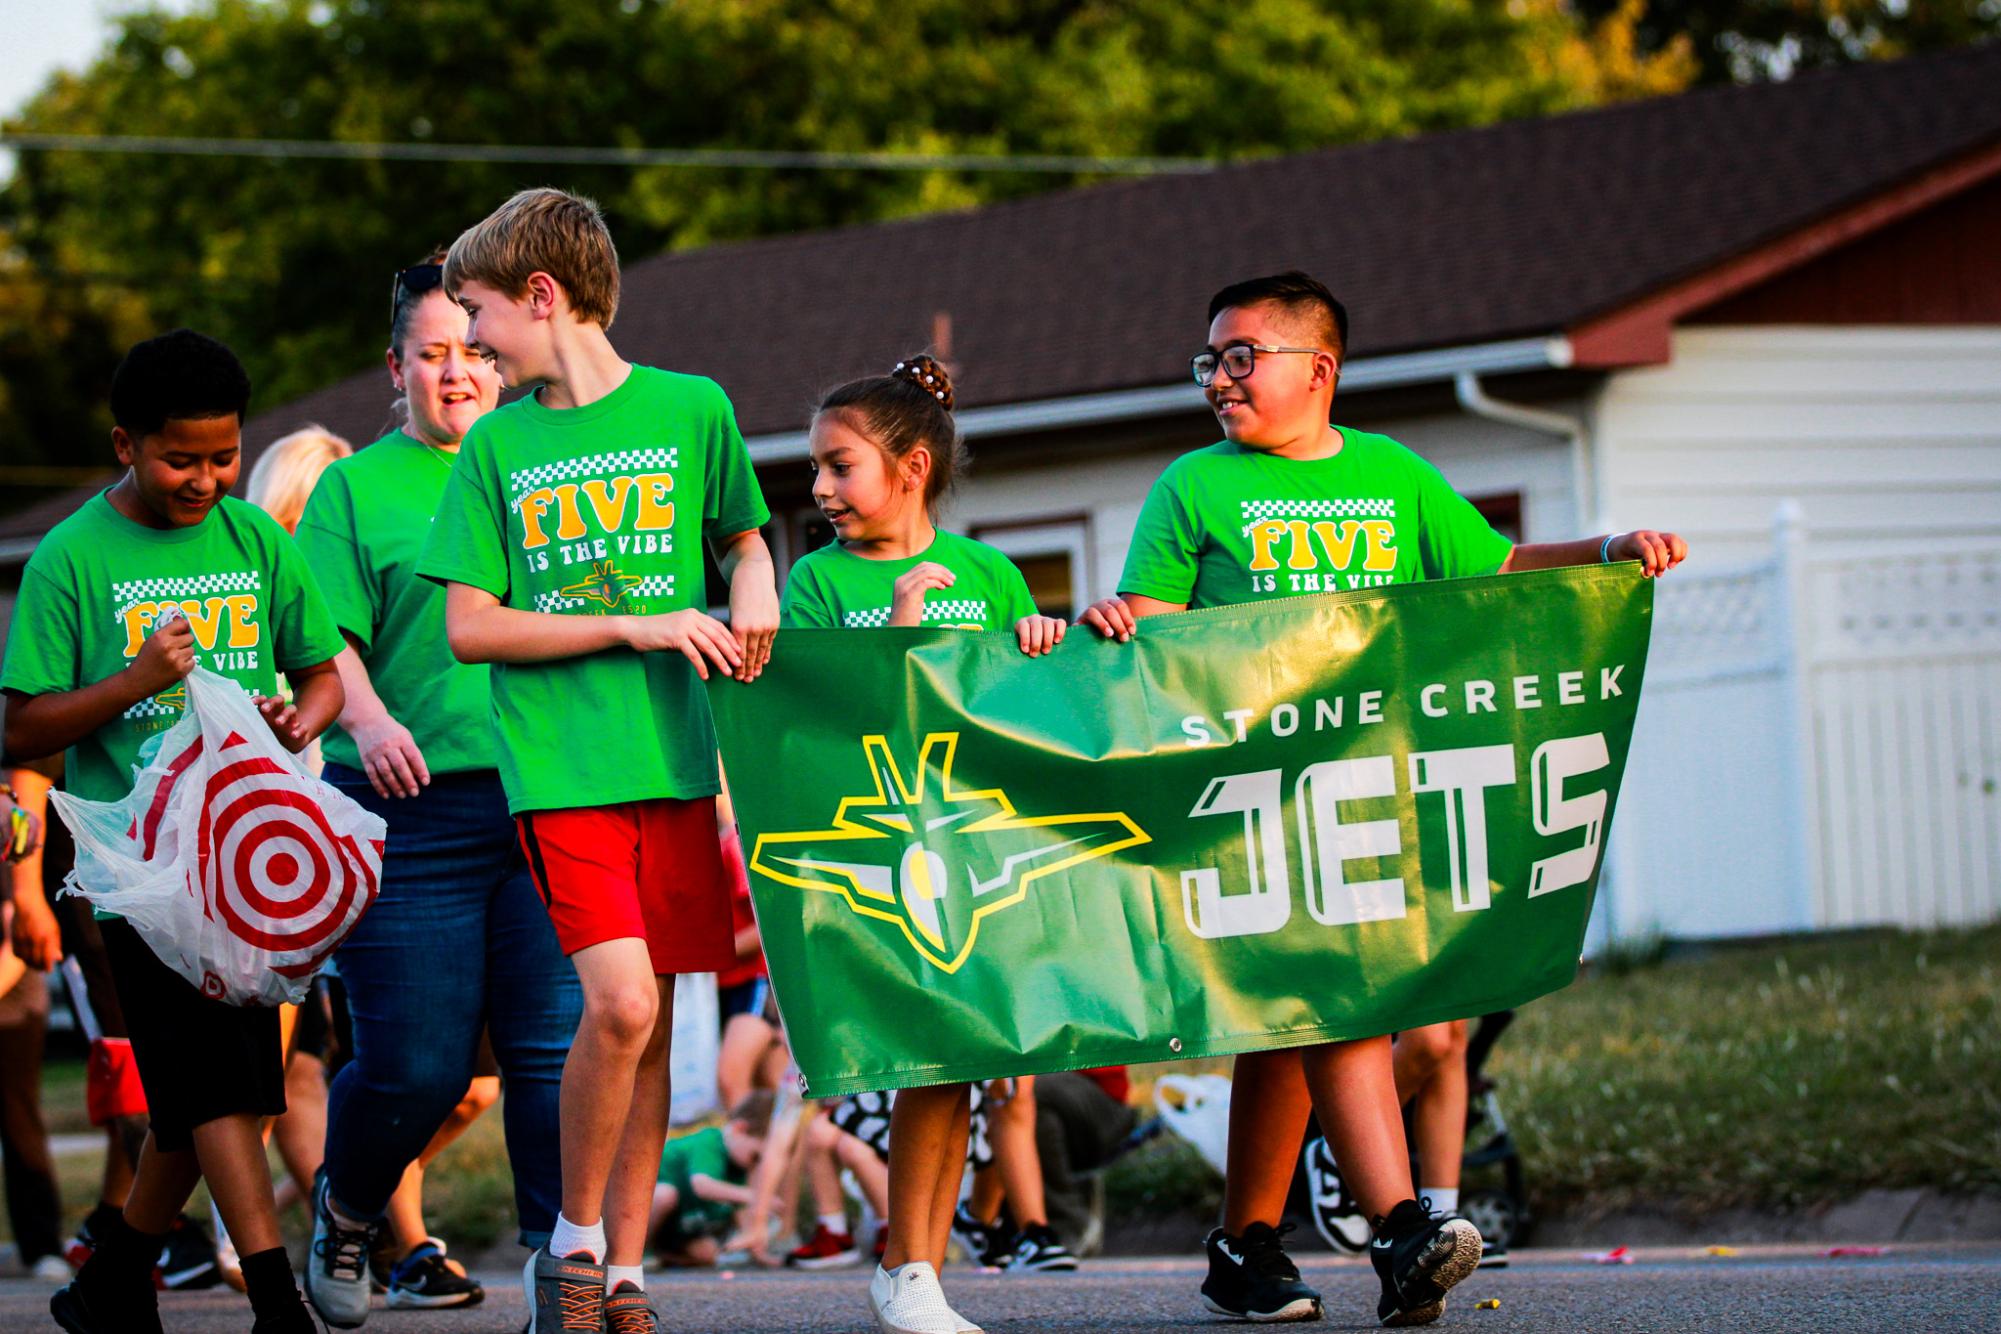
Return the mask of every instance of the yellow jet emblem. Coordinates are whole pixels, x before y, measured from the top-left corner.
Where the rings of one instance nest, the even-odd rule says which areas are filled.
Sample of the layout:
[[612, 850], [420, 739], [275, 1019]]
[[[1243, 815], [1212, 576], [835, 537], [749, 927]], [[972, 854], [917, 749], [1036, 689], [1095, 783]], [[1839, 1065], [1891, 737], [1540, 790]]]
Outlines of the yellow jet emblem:
[[615, 607], [622, 599], [625, 593], [643, 581], [642, 576], [622, 574], [613, 560], [595, 562], [588, 577], [560, 589], [562, 596], [597, 602], [607, 608]]
[[951, 974], [971, 956], [982, 920], [1023, 900], [1034, 881], [1151, 840], [1125, 813], [1109, 812], [1022, 816], [1002, 790], [959, 788], [953, 776], [959, 733], [931, 733], [924, 738], [911, 778], [904, 775], [884, 735], [866, 735], [862, 742], [874, 790], [842, 799], [828, 829], [759, 835], [750, 858], [751, 869], [783, 884], [840, 894], [855, 914], [895, 924], [923, 959]]

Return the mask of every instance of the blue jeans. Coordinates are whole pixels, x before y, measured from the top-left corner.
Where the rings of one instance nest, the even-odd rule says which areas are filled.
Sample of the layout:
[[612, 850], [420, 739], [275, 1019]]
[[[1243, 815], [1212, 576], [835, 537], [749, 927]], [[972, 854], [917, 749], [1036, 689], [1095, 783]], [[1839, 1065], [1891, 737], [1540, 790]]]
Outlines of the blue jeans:
[[381, 893], [336, 956], [352, 1019], [354, 1052], [330, 1085], [325, 1166], [331, 1193], [345, 1215], [361, 1218], [381, 1217], [402, 1175], [468, 1090], [484, 1027], [504, 1080], [503, 1114], [522, 1244], [544, 1245], [560, 1210], [559, 1093], [564, 1062], [582, 1015], [582, 993], [574, 968], [561, 952], [546, 910], [529, 876], [498, 776], [493, 770], [439, 775], [413, 799], [382, 799], [359, 771], [330, 763], [324, 778], [388, 823]]

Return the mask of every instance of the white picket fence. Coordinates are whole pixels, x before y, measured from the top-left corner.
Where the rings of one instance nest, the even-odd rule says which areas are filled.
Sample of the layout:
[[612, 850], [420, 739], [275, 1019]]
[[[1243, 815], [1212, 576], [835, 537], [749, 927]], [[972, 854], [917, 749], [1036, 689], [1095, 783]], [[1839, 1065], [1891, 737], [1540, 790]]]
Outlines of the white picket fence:
[[1597, 936], [1712, 937], [1876, 924], [1917, 927], [1979, 922], [2001, 916], [2001, 542], [1816, 548], [1795, 506], [1787, 504], [1775, 520], [1773, 556], [1758, 564], [1721, 572], [1679, 571], [1661, 583], [1646, 688], [1610, 849]]

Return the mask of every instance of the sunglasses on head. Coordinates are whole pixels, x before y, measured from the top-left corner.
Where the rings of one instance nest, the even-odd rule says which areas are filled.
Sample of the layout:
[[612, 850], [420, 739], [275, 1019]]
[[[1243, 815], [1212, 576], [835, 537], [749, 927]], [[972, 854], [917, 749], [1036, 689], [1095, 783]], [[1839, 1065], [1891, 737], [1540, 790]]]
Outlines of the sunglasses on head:
[[442, 285], [442, 264], [430, 263], [404, 268], [395, 274], [392, 284], [392, 323], [404, 293], [414, 298], [419, 298]]

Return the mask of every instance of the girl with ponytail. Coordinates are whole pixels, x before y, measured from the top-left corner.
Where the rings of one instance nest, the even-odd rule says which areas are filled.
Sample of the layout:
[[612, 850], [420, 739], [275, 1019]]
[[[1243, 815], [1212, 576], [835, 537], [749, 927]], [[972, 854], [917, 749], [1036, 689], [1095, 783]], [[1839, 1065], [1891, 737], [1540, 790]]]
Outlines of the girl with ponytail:
[[[1063, 639], [1064, 621], [1038, 614], [1023, 576], [1003, 553], [936, 527], [938, 506], [966, 462], [952, 414], [954, 392], [948, 372], [930, 356], [900, 361], [889, 374], [856, 380], [831, 391], [819, 406], [810, 432], [814, 500], [835, 530], [835, 542], [802, 558], [791, 570], [782, 604], [781, 626], [826, 628], [921, 627], [1014, 633], [1022, 653], [1039, 657]], [[948, 1306], [938, 1277], [952, 1227], [972, 1124], [971, 1087], [959, 1083], [898, 1090], [888, 1117], [888, 1244], [870, 1286], [870, 1305], [879, 1329], [889, 1334], [962, 1334], [979, 1329]], [[832, 1119], [843, 1130], [844, 1111], [853, 1105], [858, 1123], [870, 1119], [859, 1098], [836, 1106]]]

